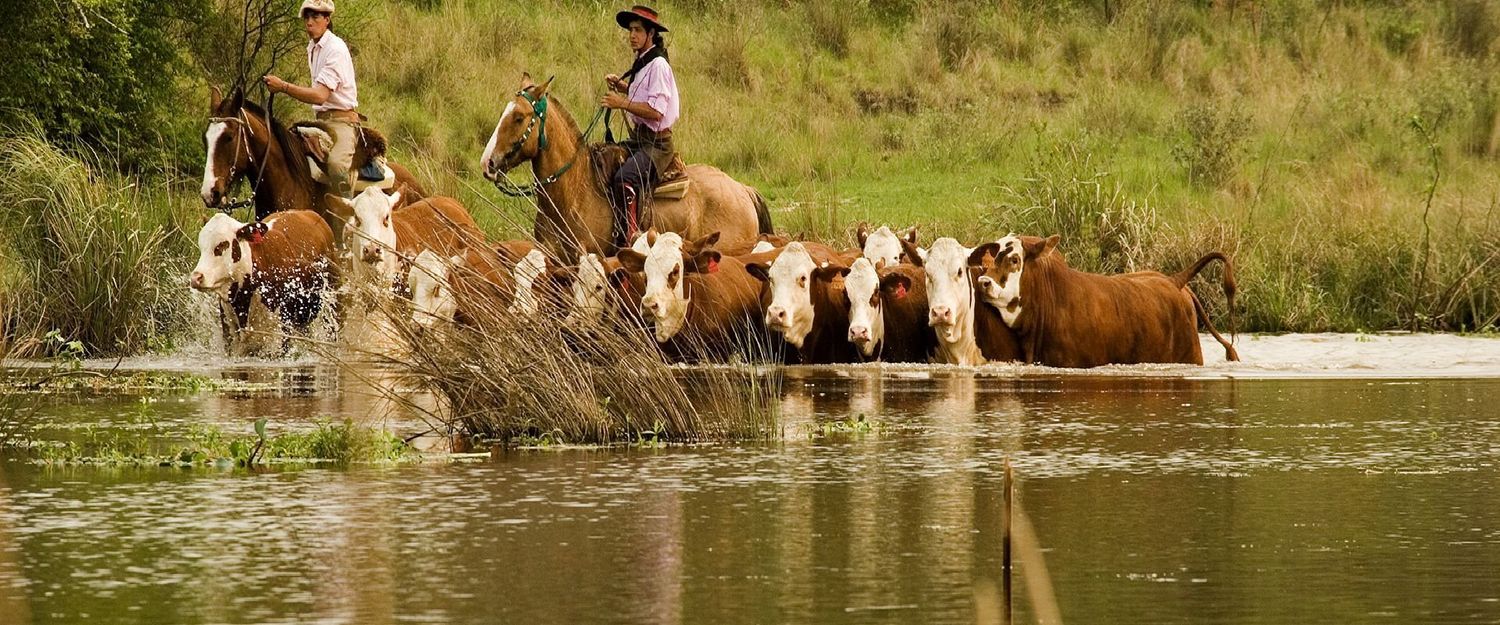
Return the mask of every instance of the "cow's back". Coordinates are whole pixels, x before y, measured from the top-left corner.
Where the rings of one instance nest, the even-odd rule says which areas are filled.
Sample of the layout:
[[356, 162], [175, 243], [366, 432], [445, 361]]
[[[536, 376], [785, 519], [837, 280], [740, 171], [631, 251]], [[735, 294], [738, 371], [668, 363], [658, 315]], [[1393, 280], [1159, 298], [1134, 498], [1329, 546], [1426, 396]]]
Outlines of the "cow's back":
[[332, 231], [322, 217], [310, 210], [289, 210], [268, 215], [265, 221], [268, 228], [260, 241], [251, 244], [252, 263], [255, 270], [257, 289], [266, 307], [297, 326], [306, 325], [321, 309], [322, 295], [334, 280], [335, 249]]
[[482, 244], [485, 237], [466, 209], [453, 197], [439, 196], [421, 200], [392, 213], [391, 217], [396, 234], [396, 249], [404, 255], [414, 256], [428, 249], [445, 257], [462, 253], [469, 247]]

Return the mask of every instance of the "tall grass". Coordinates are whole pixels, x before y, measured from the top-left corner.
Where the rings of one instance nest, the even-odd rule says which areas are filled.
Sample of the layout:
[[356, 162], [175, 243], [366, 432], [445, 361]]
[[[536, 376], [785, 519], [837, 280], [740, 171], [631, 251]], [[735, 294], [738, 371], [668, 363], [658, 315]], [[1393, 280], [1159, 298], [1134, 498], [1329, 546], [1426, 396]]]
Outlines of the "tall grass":
[[182, 210], [182, 196], [172, 194], [164, 184], [121, 176], [104, 155], [72, 155], [47, 142], [34, 127], [0, 130], [0, 312], [1, 342], [12, 343], [20, 354], [35, 353], [46, 346], [40, 335], [55, 329], [68, 339], [80, 341], [88, 354], [128, 354], [162, 346], [179, 324], [186, 293], [179, 280], [192, 260], [176, 231], [177, 216]]
[[[598, 444], [754, 440], [779, 435], [773, 401], [780, 393], [780, 373], [740, 364], [686, 370], [668, 365], [647, 330], [616, 314], [596, 324], [567, 324], [555, 318], [516, 314], [499, 304], [467, 306], [472, 325], [439, 324], [427, 329], [414, 322], [409, 301], [379, 296], [382, 303], [371, 312], [383, 348], [348, 351], [336, 346], [323, 352], [356, 373], [372, 366], [403, 372], [416, 387], [434, 392], [444, 400], [440, 412], [431, 415], [444, 429], [499, 442], [542, 441], [559, 444]], [[562, 287], [549, 282], [543, 301], [567, 297]], [[401, 400], [400, 391], [391, 391], [394, 400]]]

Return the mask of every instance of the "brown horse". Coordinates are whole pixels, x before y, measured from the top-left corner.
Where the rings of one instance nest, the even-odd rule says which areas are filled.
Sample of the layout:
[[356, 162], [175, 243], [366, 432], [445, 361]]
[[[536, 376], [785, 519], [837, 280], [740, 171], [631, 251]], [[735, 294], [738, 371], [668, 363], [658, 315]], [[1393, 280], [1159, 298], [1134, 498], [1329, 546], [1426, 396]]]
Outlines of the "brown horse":
[[[206, 156], [201, 194], [207, 208], [223, 208], [233, 185], [243, 178], [250, 185], [257, 221], [275, 212], [297, 209], [312, 209], [324, 218], [335, 232], [340, 232], [342, 222], [323, 198], [329, 188], [314, 179], [308, 163], [309, 153], [301, 138], [269, 116], [263, 108], [245, 99], [239, 88], [228, 98], [223, 98], [219, 90], [214, 87], [211, 91], [208, 125], [205, 135]], [[356, 192], [371, 184], [390, 190], [403, 184], [416, 193], [412, 200], [426, 196], [422, 188], [406, 169], [393, 161], [387, 161], [388, 172], [385, 181], [373, 183], [362, 182], [355, 187]]]
[[[520, 164], [529, 160], [539, 186], [534, 233], [536, 240], [570, 264], [584, 251], [610, 256], [618, 250], [612, 236], [613, 210], [606, 194], [609, 182], [597, 167], [577, 125], [558, 100], [547, 93], [552, 81], [537, 86], [524, 74], [522, 87], [504, 110], [480, 161], [485, 177], [495, 181]], [[676, 232], [691, 241], [715, 232], [721, 233], [718, 249], [748, 251], [756, 242], [758, 234], [773, 232], [765, 199], [752, 187], [737, 182], [718, 169], [707, 165], [689, 165], [684, 172], [691, 183], [681, 199], [656, 198], [650, 210], [649, 225], [662, 232]]]

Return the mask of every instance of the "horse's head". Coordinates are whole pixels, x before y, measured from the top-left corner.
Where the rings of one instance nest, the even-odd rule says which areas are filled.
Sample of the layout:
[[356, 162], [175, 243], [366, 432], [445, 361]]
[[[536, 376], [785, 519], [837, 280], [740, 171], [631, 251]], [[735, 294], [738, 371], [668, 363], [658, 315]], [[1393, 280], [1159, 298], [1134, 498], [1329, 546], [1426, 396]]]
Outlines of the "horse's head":
[[540, 85], [534, 83], [529, 74], [523, 74], [523, 81], [520, 89], [507, 104], [486, 146], [480, 162], [481, 170], [486, 178], [495, 180], [521, 163], [536, 158], [545, 147], [545, 129], [548, 94], [552, 79]]
[[252, 115], [245, 109], [242, 89], [237, 88], [229, 98], [223, 98], [218, 88], [214, 87], [211, 92], [208, 122], [204, 137], [206, 150], [203, 181], [200, 193], [207, 208], [220, 207], [228, 194], [228, 189], [253, 166], [252, 150], [255, 137], [255, 128], [251, 125]]

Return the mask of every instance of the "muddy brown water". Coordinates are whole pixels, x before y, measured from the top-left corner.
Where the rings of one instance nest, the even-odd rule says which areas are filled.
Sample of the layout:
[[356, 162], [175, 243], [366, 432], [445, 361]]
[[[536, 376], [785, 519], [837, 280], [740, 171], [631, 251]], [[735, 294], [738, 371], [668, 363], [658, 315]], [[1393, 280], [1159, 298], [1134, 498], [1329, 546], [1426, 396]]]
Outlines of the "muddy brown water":
[[[1072, 373], [1025, 368], [866, 367], [788, 370], [779, 405], [787, 435], [775, 442], [680, 447], [514, 451], [477, 461], [343, 467], [281, 467], [261, 473], [216, 469], [53, 467], [0, 461], [0, 623], [991, 623], [999, 611], [1002, 467], [1008, 458], [1016, 469], [1019, 505], [1035, 531], [1058, 612], [1066, 623], [1500, 623], [1500, 342], [1491, 338], [1272, 337], [1241, 344], [1251, 362], [1193, 368], [1143, 367]], [[167, 436], [203, 423], [243, 432], [261, 415], [276, 429], [308, 427], [320, 417], [349, 418], [411, 434], [424, 423], [368, 394], [350, 375], [317, 363], [220, 363], [206, 368], [160, 358], [128, 364], [255, 381], [253, 390], [159, 393], [144, 405], [137, 394], [37, 399], [59, 438], [84, 427], [153, 428]], [[1033, 622], [1039, 610], [1026, 590], [1042, 576], [1033, 562], [1015, 570], [1015, 623]], [[817, 425], [863, 415], [882, 427], [868, 434], [810, 437]]]

